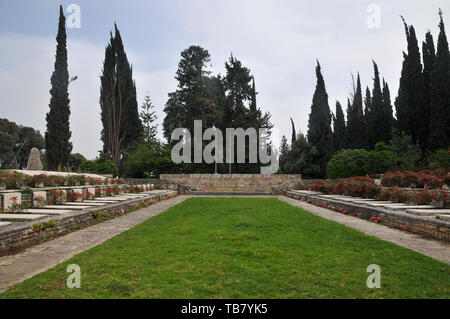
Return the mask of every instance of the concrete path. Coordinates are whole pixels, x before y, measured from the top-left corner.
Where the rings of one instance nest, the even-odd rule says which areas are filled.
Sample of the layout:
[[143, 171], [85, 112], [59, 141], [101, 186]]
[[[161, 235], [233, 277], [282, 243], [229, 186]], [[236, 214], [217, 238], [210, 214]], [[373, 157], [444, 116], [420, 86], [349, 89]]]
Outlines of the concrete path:
[[107, 240], [165, 211], [169, 208], [182, 202], [190, 196], [179, 196], [171, 199], [162, 201], [148, 207], [139, 210], [83, 229], [29, 248], [23, 252], [15, 255], [10, 256], [0, 257], [0, 292], [37, 274], [53, 267], [60, 263], [65, 261], [77, 254], [87, 250], [102, 243]]
[[309, 212], [324, 218], [358, 230], [362, 232], [379, 238], [383, 240], [387, 241], [423, 254], [448, 264], [450, 264], [450, 244], [434, 240], [424, 238], [420, 236], [373, 223], [362, 219], [337, 213], [331, 210], [315, 206], [302, 201], [297, 200], [284, 196], [278, 196], [279, 199], [293, 206], [299, 207]]

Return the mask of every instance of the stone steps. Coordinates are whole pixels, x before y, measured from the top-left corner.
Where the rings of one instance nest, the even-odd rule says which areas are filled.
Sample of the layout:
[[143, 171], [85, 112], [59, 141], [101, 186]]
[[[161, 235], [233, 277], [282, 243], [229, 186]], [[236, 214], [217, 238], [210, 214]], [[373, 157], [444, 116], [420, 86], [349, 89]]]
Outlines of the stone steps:
[[1, 215], [0, 213], [0, 221], [12, 221], [16, 222], [23, 221], [30, 221], [40, 219], [47, 217], [47, 215], [35, 214], [6, 214], [2, 213]]
[[233, 192], [229, 191], [219, 192], [210, 191], [212, 192], [204, 191], [192, 191], [188, 194], [190, 195], [213, 196], [274, 196], [270, 193], [262, 192]]

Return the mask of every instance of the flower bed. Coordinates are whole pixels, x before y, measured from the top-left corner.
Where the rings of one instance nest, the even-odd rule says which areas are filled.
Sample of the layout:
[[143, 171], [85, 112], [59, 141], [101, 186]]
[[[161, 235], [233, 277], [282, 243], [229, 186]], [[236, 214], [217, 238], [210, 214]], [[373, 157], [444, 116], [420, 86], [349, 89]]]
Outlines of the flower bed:
[[[315, 191], [327, 194], [333, 194], [374, 199], [385, 201], [391, 201], [399, 203], [407, 203], [419, 205], [433, 205], [440, 208], [446, 208], [450, 207], [450, 193], [445, 190], [435, 189], [430, 189], [426, 188], [422, 190], [408, 190], [397, 186], [389, 187], [384, 187], [375, 183], [371, 178], [365, 177], [352, 177], [330, 182], [323, 181], [319, 181], [309, 187], [309, 189]], [[398, 176], [402, 176], [407, 180], [406, 174], [396, 174], [395, 180]]]
[[31, 176], [29, 176], [19, 172], [8, 170], [0, 170], [0, 186], [2, 186], [6, 189], [19, 189], [27, 187], [35, 188], [46, 187], [78, 186], [93, 185], [108, 185], [112, 184], [115, 185], [124, 183], [122, 179], [102, 179], [89, 177], [81, 174], [64, 176], [42, 174]]

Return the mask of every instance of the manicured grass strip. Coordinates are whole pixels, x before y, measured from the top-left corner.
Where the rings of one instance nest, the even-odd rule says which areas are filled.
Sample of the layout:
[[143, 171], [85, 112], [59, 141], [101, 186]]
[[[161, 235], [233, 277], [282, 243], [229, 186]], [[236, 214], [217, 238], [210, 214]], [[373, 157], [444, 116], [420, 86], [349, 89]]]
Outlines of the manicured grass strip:
[[[447, 298], [450, 294], [450, 266], [428, 257], [321, 218], [273, 198], [192, 198], [161, 214], [53, 268], [11, 288], [0, 296], [4, 298]], [[68, 274], [65, 269], [70, 263], [81, 266], [81, 289], [68, 289], [65, 284]], [[365, 271], [370, 263], [381, 266], [381, 289], [368, 289], [365, 282], [369, 274]]]

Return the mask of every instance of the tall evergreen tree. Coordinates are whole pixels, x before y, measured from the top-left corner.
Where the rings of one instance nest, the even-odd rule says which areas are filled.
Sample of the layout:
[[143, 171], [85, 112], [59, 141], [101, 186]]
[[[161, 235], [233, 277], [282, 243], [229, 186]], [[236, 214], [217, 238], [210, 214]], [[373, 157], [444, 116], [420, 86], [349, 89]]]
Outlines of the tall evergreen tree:
[[318, 154], [317, 159], [318, 164], [320, 167], [320, 171], [319, 175], [322, 177], [326, 176], [326, 166], [332, 154], [332, 149], [333, 137], [331, 127], [331, 114], [328, 102], [328, 98], [323, 77], [321, 73], [321, 68], [319, 63], [317, 60], [316, 73], [317, 81], [315, 90], [312, 101], [311, 112], [309, 116], [307, 137], [310, 144], [317, 149]]
[[396, 111], [396, 118], [395, 125], [399, 132], [404, 133], [407, 135], [411, 136], [410, 120], [409, 103], [409, 96], [408, 73], [408, 55], [403, 51], [403, 58], [402, 69], [399, 84], [398, 94], [394, 102]]
[[421, 136], [422, 140], [422, 153], [428, 148], [429, 130], [430, 115], [431, 105], [431, 76], [433, 65], [435, 61], [436, 54], [435, 49], [433, 38], [430, 32], [428, 31], [425, 36], [425, 40], [422, 44], [423, 68], [423, 75], [425, 86], [426, 112], [423, 114], [424, 118], [424, 122], [429, 124], [423, 127], [422, 128]]
[[441, 10], [439, 11], [440, 20], [439, 25], [440, 32], [438, 38], [436, 56], [432, 69], [431, 78], [431, 92], [430, 115], [429, 138], [429, 146], [431, 149], [446, 148], [450, 146], [450, 56], [448, 43], [447, 39]]
[[347, 147], [347, 139], [345, 119], [341, 104], [337, 100], [336, 103], [336, 111], [335, 118], [333, 124], [333, 145], [334, 143], [333, 151], [336, 152]]
[[373, 108], [371, 92], [368, 86], [366, 89], [364, 101], [364, 118], [366, 133], [367, 141], [367, 145], [372, 145], [372, 148], [375, 144], [377, 139], [377, 127], [374, 118], [374, 112]]
[[[408, 112], [409, 116], [409, 123], [404, 125], [408, 127], [406, 132], [412, 136], [414, 144], [417, 140], [422, 146], [425, 142], [424, 137], [428, 123], [427, 119], [422, 116], [427, 113], [426, 93], [424, 80], [423, 76], [420, 52], [414, 28], [412, 25], [408, 26], [402, 17], [404, 23], [406, 38], [407, 36], [407, 55], [405, 55], [405, 62], [403, 66], [406, 70], [402, 70], [402, 78], [405, 76], [404, 83], [400, 79], [400, 85], [406, 85], [406, 91], [401, 86], [399, 89], [399, 99], [396, 103], [402, 112]], [[396, 119], [399, 121], [405, 119]]]
[[362, 97], [360, 77], [358, 72], [357, 79], [356, 88], [354, 88], [353, 97], [353, 103], [348, 102], [349, 107], [347, 109], [347, 134], [350, 148], [367, 148], [367, 143], [366, 132], [364, 120], [363, 106]]
[[383, 88], [382, 92], [383, 100], [383, 117], [384, 143], [388, 143], [392, 137], [393, 119], [393, 110], [391, 100], [389, 87], [387, 83], [383, 77]]
[[58, 31], [56, 39], [57, 43], [55, 62], [55, 68], [51, 78], [51, 88], [50, 92], [51, 96], [49, 107], [50, 109], [46, 116], [47, 128], [45, 135], [46, 156], [48, 169], [55, 170], [59, 164], [63, 166], [67, 164], [73, 147], [70, 141], [71, 134], [69, 121], [70, 115], [69, 97], [68, 92], [69, 79], [67, 59], [65, 19], [62, 6], [60, 6], [60, 10]]
[[293, 144], [295, 142], [296, 138], [296, 133], [297, 135], [294, 122], [292, 118], [290, 118], [291, 124], [291, 131], [292, 129], [291, 135], [292, 133], [291, 138], [291, 144]]
[[121, 36], [116, 24], [115, 25], [115, 35], [110, 34], [110, 41], [105, 50], [105, 58], [101, 78], [100, 102], [101, 110], [101, 117], [103, 126], [102, 135], [102, 140], [104, 144], [104, 153], [109, 155], [118, 168], [120, 167], [121, 157], [143, 135], [143, 127], [139, 117], [135, 83], [132, 77], [132, 68], [128, 61], [124, 48]]
[[157, 120], [157, 116], [154, 110], [154, 106], [149, 95], [144, 96], [144, 101], [141, 107], [142, 111], [139, 114], [141, 121], [143, 125], [143, 133], [144, 141], [149, 144], [156, 142], [157, 138], [157, 126], [154, 122]]

